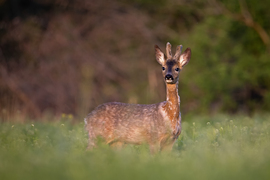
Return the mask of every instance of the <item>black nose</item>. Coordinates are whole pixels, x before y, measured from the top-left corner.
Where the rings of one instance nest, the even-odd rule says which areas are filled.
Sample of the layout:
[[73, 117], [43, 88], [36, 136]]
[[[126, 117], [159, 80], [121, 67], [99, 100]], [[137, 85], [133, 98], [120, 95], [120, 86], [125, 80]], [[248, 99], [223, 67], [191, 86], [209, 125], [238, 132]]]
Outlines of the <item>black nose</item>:
[[173, 80], [174, 79], [172, 75], [168, 74], [165, 76], [165, 80]]

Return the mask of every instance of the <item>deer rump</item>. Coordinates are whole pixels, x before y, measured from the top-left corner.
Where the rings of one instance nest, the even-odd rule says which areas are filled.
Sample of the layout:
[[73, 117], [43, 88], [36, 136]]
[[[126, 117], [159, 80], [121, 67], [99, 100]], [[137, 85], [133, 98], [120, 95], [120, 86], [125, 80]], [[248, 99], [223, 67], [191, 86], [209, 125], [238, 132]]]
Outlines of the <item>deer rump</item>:
[[[89, 133], [89, 140], [93, 141], [99, 136], [105, 140], [107, 144], [112, 144], [118, 142], [133, 144], [139, 144], [146, 143], [151, 144], [162, 143], [162, 141], [166, 141], [169, 139], [173, 139], [178, 138], [173, 133], [173, 132], [169, 118], [164, 118], [162, 107], [165, 102], [163, 102], [156, 104], [145, 105], [141, 104], [130, 104], [115, 102], [111, 102], [99, 106], [87, 116], [85, 120], [86, 128]], [[182, 129], [179, 126], [178, 129]]]

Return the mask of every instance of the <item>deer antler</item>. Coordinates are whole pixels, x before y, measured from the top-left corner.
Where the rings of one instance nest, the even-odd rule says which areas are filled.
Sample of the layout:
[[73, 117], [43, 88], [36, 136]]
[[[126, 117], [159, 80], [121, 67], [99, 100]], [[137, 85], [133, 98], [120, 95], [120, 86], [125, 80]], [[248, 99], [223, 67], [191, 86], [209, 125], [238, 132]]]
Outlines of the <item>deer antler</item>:
[[167, 41], [166, 47], [166, 51], [167, 59], [173, 58], [172, 57], [171, 48], [171, 44], [168, 42]]
[[174, 54], [174, 59], [178, 60], [181, 54], [182, 50], [182, 45], [178, 45], [180, 46], [177, 46], [175, 56]]

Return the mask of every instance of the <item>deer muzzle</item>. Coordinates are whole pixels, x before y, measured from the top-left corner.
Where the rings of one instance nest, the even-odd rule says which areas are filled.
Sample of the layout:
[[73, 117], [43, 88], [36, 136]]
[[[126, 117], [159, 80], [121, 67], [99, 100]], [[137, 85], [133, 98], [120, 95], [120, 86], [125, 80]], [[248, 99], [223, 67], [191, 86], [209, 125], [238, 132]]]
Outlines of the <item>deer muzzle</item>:
[[171, 83], [169, 82], [173, 82], [174, 79], [172, 75], [171, 74], [167, 74], [165, 77], [165, 81]]

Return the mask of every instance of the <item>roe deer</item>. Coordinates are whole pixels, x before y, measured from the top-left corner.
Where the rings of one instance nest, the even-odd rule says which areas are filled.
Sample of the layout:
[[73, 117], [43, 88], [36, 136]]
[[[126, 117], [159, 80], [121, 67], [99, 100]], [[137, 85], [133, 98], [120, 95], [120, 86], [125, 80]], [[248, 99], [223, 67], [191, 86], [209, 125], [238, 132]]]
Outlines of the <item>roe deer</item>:
[[185, 65], [189, 62], [191, 55], [191, 51], [189, 47], [181, 55], [182, 45], [177, 46], [175, 55], [172, 58], [171, 48], [171, 44], [168, 42], [166, 46], [166, 57], [157, 45], [155, 45], [155, 53], [157, 62], [162, 65], [163, 75], [166, 86], [167, 97], [166, 101], [155, 104], [143, 105], [145, 104], [129, 104], [117, 102], [111, 102], [100, 105], [94, 110], [84, 119], [85, 123], [85, 127], [88, 132], [89, 139], [88, 148], [94, 148], [96, 139], [99, 136], [104, 139], [107, 144], [115, 146], [120, 146], [127, 143], [132, 144], [140, 144], [145, 143], [149, 144], [151, 153], [164, 150], [164, 149], [171, 150], [175, 141], [181, 133], [181, 123], [180, 102], [180, 98], [178, 94], [178, 85], [179, 73]]

